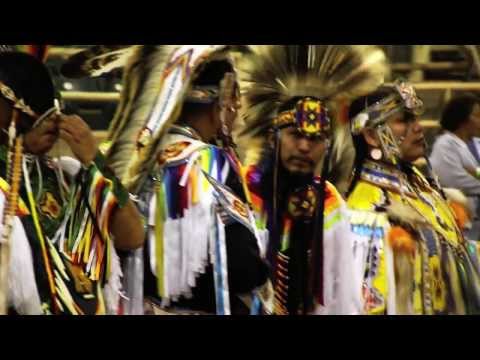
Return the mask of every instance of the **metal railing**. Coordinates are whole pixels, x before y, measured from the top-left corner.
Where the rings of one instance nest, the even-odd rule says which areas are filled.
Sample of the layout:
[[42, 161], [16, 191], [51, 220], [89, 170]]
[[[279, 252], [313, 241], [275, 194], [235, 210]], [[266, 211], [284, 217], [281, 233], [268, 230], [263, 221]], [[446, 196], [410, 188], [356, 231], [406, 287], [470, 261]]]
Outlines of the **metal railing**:
[[460, 61], [458, 62], [441, 62], [419, 63], [395, 63], [391, 65], [392, 71], [403, 72], [408, 72], [416, 70], [429, 71], [439, 71], [458, 70], [462, 70], [467, 71], [471, 65], [465, 61]]
[[[480, 91], [480, 82], [420, 82], [414, 84], [416, 89], [419, 91], [442, 91], [442, 90], [451, 95], [453, 91]], [[120, 93], [114, 92], [89, 92], [69, 91], [65, 91], [61, 93], [64, 100], [68, 101], [91, 102], [117, 102], [120, 97]]]
[[118, 102], [120, 98], [120, 94], [116, 92], [92, 92], [70, 91], [61, 92], [62, 99], [65, 101], [77, 102], [94, 103]]
[[[444, 91], [444, 101], [447, 102], [451, 99], [454, 91], [480, 91], [480, 82], [420, 82], [415, 84], [415, 88], [420, 92], [427, 91]], [[114, 92], [90, 92], [66, 91], [61, 93], [64, 100], [66, 101], [92, 103], [102, 103], [109, 102], [114, 103], [119, 101], [120, 97], [120, 93]], [[439, 127], [439, 123], [438, 120], [432, 119], [424, 119], [422, 122], [423, 127], [427, 129], [435, 129]]]

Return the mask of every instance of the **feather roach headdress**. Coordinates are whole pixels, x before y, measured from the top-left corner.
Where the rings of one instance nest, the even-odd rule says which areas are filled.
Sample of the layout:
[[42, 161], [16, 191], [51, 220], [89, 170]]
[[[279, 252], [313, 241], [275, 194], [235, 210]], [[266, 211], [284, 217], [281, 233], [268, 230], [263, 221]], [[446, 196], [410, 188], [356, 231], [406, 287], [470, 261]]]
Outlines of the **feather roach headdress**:
[[72, 76], [95, 75], [103, 74], [117, 68], [124, 68], [124, 86], [116, 114], [111, 124], [108, 139], [110, 143], [108, 154], [109, 163], [130, 190], [136, 192], [147, 174], [153, 167], [161, 140], [170, 125], [176, 122], [185, 100], [203, 102], [218, 98], [218, 89], [206, 89], [194, 88], [193, 82], [204, 66], [212, 60], [229, 60], [229, 51], [243, 48], [223, 45], [146, 45], [129, 47], [119, 46], [111, 47], [99, 46], [72, 57], [63, 68], [63, 74]]
[[[250, 47], [251, 53], [242, 57], [238, 65], [243, 98], [243, 129], [238, 131], [243, 143], [249, 143], [249, 150], [246, 155], [247, 163], [256, 161], [264, 146], [264, 141], [269, 130], [278, 125], [277, 121], [280, 115], [284, 117], [289, 111], [296, 116], [290, 116], [291, 125], [295, 122], [301, 127], [307, 125], [318, 130], [327, 130], [333, 125], [326, 120], [331, 120], [327, 108], [335, 103], [349, 100], [371, 91], [380, 85], [388, 72], [388, 66], [384, 52], [376, 46], [360, 45], [355, 46], [345, 45], [259, 45]], [[295, 99], [301, 100], [308, 97], [313, 99], [322, 106], [316, 107], [318, 114], [302, 113], [297, 112], [303, 107], [299, 102], [285, 112], [281, 110], [284, 105]], [[306, 121], [305, 115], [316, 118], [320, 124], [314, 125], [314, 121]], [[253, 149], [252, 144], [257, 144]]]

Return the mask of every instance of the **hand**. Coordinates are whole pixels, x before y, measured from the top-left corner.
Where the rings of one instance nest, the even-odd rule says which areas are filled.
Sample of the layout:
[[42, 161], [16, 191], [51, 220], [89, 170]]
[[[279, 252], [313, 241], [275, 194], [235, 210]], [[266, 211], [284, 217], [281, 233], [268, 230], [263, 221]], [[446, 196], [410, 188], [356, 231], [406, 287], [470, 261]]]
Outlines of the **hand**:
[[88, 166], [94, 159], [98, 150], [98, 145], [92, 131], [83, 119], [76, 115], [60, 115], [58, 126], [60, 138], [66, 141], [73, 153], [83, 165]]
[[46, 153], [50, 151], [50, 150], [58, 139], [58, 117], [54, 116], [44, 121], [37, 127], [29, 131], [24, 137], [24, 141], [26, 152], [32, 154], [37, 155], [41, 155]]
[[478, 179], [477, 169], [473, 167], [467, 166], [465, 166], [464, 169], [472, 176]]

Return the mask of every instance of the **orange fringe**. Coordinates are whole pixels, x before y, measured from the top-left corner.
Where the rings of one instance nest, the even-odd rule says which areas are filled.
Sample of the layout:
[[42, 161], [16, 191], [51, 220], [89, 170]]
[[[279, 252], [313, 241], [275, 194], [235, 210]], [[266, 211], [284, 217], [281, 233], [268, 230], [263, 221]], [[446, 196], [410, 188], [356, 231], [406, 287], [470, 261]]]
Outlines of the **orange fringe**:
[[465, 229], [466, 224], [470, 221], [469, 216], [466, 209], [460, 204], [456, 202], [450, 202], [450, 206], [455, 216], [457, 223], [461, 230]]
[[390, 245], [394, 251], [398, 252], [402, 252], [409, 253], [412, 255], [414, 255], [416, 247], [415, 245], [415, 241], [409, 232], [402, 228], [403, 227], [395, 226], [390, 229], [388, 236], [388, 240]]

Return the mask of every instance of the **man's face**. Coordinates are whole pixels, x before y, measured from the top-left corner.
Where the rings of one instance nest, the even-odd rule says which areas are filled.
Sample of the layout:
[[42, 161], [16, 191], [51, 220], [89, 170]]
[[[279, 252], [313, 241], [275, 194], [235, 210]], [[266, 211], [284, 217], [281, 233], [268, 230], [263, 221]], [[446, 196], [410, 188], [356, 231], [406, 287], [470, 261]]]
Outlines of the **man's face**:
[[425, 141], [423, 129], [418, 120], [415, 116], [407, 113], [400, 113], [387, 121], [387, 124], [390, 128], [400, 148], [402, 160], [409, 162], [413, 162], [424, 156], [425, 156]]
[[[56, 142], [58, 138], [58, 129], [56, 116], [52, 116], [42, 122], [39, 126], [34, 129], [31, 128], [34, 123], [34, 119], [25, 114], [21, 113], [17, 125], [17, 133], [25, 135], [25, 143], [26, 151], [32, 154], [39, 155], [48, 153]], [[0, 97], [0, 128], [7, 130], [12, 119], [12, 107], [8, 101]], [[3, 131], [0, 136], [3, 142], [7, 141], [8, 135]]]
[[472, 112], [467, 123], [469, 134], [472, 134], [474, 138], [475, 137], [480, 137], [480, 104], [475, 104], [472, 110]]
[[298, 131], [296, 127], [288, 127], [280, 131], [280, 157], [283, 165], [290, 173], [295, 174], [304, 175], [313, 174], [316, 167], [323, 157], [326, 147], [326, 138], [322, 136], [314, 138], [309, 138]]

